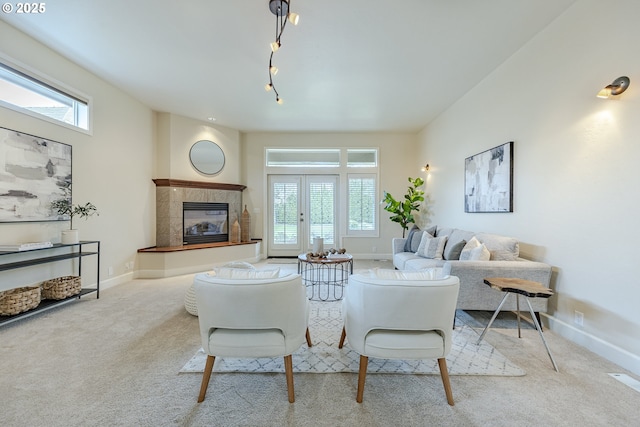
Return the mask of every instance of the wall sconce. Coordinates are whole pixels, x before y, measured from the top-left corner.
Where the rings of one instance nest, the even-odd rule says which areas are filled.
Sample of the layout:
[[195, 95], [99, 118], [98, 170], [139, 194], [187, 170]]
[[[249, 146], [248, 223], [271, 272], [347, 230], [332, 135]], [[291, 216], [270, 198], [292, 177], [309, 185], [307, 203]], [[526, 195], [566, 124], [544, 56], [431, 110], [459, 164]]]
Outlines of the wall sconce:
[[421, 170], [423, 172], [428, 172], [429, 170], [429, 164], [424, 164], [426, 165], [422, 167]]
[[612, 96], [619, 95], [625, 91], [628, 87], [630, 83], [630, 79], [626, 76], [622, 76], [614, 80], [612, 84], [608, 85], [597, 94], [597, 98], [605, 98], [603, 99], [609, 98]]

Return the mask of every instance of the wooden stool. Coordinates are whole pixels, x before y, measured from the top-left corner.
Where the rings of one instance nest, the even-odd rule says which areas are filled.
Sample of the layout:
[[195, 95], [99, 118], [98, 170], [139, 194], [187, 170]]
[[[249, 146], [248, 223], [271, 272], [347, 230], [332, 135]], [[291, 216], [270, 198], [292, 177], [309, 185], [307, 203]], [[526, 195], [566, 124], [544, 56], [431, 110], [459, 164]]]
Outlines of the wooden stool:
[[553, 295], [552, 290], [543, 286], [542, 284], [538, 282], [515, 278], [486, 278], [483, 282], [493, 288], [506, 293], [502, 300], [477, 342], [479, 344], [499, 313], [508, 296], [513, 292], [516, 296], [517, 317], [518, 329], [518, 337], [521, 338], [520, 325], [520, 318], [519, 295], [524, 295], [534, 324], [540, 336], [556, 372], [559, 372], [558, 368], [544, 337], [541, 326], [535, 314], [529, 301], [529, 298], [541, 297], [542, 298], [548, 298]]

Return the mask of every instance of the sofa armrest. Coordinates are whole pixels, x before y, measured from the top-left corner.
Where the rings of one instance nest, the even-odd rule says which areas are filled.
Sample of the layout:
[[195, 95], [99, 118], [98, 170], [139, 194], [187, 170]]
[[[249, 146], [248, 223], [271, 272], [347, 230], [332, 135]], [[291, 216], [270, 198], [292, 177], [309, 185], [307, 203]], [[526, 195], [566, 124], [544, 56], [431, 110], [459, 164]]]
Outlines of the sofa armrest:
[[407, 239], [405, 238], [392, 238], [392, 254], [394, 255], [398, 253], [404, 252], [404, 247]]

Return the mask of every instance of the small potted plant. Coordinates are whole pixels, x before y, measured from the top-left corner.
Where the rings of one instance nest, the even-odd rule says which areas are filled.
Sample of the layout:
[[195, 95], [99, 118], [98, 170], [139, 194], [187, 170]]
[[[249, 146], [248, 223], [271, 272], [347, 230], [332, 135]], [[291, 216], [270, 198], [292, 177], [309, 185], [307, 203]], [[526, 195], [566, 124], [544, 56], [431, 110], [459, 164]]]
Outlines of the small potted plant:
[[87, 219], [91, 216], [99, 214], [95, 205], [90, 202], [83, 204], [71, 204], [71, 198], [63, 198], [53, 201], [51, 204], [51, 209], [61, 216], [68, 216], [70, 220], [70, 229], [62, 231], [61, 243], [66, 244], [78, 243], [79, 239], [78, 234], [78, 230], [73, 228], [73, 218], [75, 217]]

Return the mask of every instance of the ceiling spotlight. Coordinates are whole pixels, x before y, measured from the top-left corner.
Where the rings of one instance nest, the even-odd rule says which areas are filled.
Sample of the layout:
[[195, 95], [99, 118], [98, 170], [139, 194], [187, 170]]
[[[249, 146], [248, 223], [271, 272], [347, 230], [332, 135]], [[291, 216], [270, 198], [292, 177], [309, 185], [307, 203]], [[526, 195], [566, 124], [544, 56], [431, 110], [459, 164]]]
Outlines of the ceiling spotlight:
[[291, 0], [269, 0], [269, 8], [276, 18], [275, 40], [270, 43], [271, 51], [269, 62], [269, 83], [265, 87], [266, 91], [274, 90], [276, 97], [276, 102], [282, 105], [282, 100], [279, 98], [278, 93], [273, 83], [273, 77], [278, 73], [278, 68], [272, 65], [273, 54], [280, 50], [281, 44], [281, 37], [287, 22], [291, 22], [293, 25], [297, 25], [299, 21], [299, 15], [296, 13], [290, 12], [290, 6]]
[[597, 97], [602, 98], [609, 98], [612, 96], [619, 95], [625, 91], [628, 87], [630, 83], [630, 79], [626, 76], [622, 76], [613, 81], [612, 84], [608, 85], [599, 92], [598, 91]]

